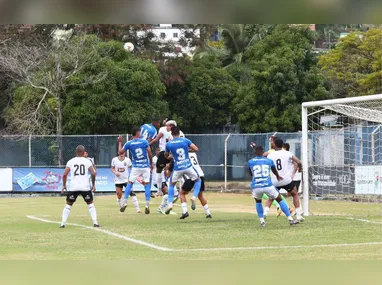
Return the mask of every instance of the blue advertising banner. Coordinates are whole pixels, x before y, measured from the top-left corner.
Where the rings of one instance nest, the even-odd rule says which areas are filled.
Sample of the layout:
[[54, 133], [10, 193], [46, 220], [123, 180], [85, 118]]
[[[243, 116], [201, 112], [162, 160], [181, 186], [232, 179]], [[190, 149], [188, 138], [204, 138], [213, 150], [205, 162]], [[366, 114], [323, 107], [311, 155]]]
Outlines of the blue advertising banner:
[[[62, 187], [62, 176], [65, 168], [13, 168], [13, 192], [60, 192]], [[115, 190], [114, 175], [109, 168], [97, 168], [96, 185], [96, 192], [114, 192]], [[144, 187], [137, 180], [132, 189], [137, 192], [144, 191]], [[69, 191], [70, 189], [70, 175], [69, 173], [67, 184]], [[152, 185], [151, 190], [154, 191], [158, 190]], [[89, 177], [89, 184], [91, 183]]]

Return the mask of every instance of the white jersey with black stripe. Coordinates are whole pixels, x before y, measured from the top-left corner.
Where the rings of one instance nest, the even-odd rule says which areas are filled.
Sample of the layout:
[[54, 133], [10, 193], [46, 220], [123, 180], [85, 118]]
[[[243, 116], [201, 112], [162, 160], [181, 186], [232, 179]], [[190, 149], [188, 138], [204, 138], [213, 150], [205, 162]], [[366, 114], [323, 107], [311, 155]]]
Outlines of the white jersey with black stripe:
[[189, 155], [191, 162], [193, 166], [197, 172], [200, 177], [204, 177], [204, 173], [199, 164], [196, 153], [192, 152], [190, 152]]

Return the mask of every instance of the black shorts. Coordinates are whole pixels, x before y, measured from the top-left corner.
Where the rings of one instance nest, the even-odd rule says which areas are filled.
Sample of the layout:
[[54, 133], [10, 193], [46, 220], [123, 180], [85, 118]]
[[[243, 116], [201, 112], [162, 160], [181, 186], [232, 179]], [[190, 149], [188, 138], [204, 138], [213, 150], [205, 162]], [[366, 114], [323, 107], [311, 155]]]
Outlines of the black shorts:
[[86, 203], [91, 204], [93, 201], [93, 194], [91, 190], [87, 191], [69, 191], [67, 194], [66, 201], [74, 203], [79, 195], [81, 195]]
[[299, 188], [301, 183], [301, 180], [297, 181], [292, 181], [292, 183], [294, 183], [296, 187], [297, 192]]
[[284, 186], [275, 187], [279, 190], [280, 189], [284, 189], [288, 192], [290, 192], [295, 188], [295, 184], [294, 182], [296, 181], [292, 181], [292, 182]]
[[171, 161], [164, 156], [165, 152], [166, 151], [161, 151], [159, 154], [158, 159], [156, 163], [157, 170], [158, 169], [163, 169], [166, 165], [167, 164]]
[[169, 166], [168, 170], [171, 172], [173, 172], [174, 168], [174, 160], [172, 159], [169, 164]]
[[[122, 188], [122, 190], [124, 186], [126, 189], [126, 187], [128, 183], [126, 182], [127, 183], [123, 183], [115, 184], [115, 187]], [[136, 196], [136, 194], [132, 191], [134, 190], [131, 190], [130, 195], [131, 196]]]
[[[182, 186], [182, 190], [185, 191], [189, 192], [190, 191], [193, 189], [195, 182], [195, 181], [190, 180], [192, 179], [187, 179]], [[204, 191], [205, 189], [204, 181], [204, 177], [200, 177], [201, 181], [201, 186], [200, 191]]]

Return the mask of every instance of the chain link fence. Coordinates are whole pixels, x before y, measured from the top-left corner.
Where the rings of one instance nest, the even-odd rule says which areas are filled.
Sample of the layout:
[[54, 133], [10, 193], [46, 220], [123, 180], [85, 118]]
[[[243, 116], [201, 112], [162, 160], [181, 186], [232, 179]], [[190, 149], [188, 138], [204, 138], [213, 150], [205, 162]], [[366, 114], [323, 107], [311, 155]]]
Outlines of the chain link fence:
[[[250, 178], [246, 166], [247, 162], [253, 155], [250, 143], [255, 142], [266, 150], [270, 149], [269, 140], [270, 136], [277, 135], [290, 144], [291, 151], [295, 153], [297, 157], [301, 156], [301, 133], [266, 133], [262, 134], [190, 134], [185, 136], [199, 147], [198, 158], [200, 164], [212, 188], [223, 189], [247, 189]], [[75, 156], [75, 149], [77, 145], [81, 144], [85, 146], [90, 157], [93, 157], [97, 166], [102, 167], [109, 167], [112, 159], [117, 155], [117, 139], [118, 135], [96, 135], [84, 136], [0, 136], [0, 167], [57, 167], [64, 166], [68, 160]], [[124, 143], [129, 136], [124, 135]]]

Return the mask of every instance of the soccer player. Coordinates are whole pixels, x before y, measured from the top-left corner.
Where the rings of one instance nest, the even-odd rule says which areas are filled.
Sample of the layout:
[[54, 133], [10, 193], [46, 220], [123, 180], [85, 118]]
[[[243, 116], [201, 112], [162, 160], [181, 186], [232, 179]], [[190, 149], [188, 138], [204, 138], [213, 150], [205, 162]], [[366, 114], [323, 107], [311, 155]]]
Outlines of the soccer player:
[[[301, 183], [302, 173], [298, 171], [298, 166], [295, 162], [294, 164], [294, 172], [292, 176], [292, 180], [296, 187], [296, 190], [299, 195], [300, 192], [300, 187]], [[287, 151], [290, 151], [290, 147], [289, 143], [284, 143], [283, 145], [283, 149]], [[301, 215], [303, 215], [303, 212], [301, 200], [300, 201], [300, 207]]]
[[160, 126], [160, 119], [156, 118], [152, 118], [151, 123], [152, 124], [145, 124], [140, 127], [140, 130], [141, 134], [140, 138], [147, 140], [149, 142], [153, 140], [157, 135], [157, 130]]
[[[154, 181], [158, 188], [158, 194], [157, 192], [158, 197], [163, 195], [162, 189], [163, 181], [163, 175], [161, 175], [166, 164], [170, 162], [170, 160], [164, 157], [166, 143], [170, 139], [171, 135], [171, 133], [167, 130], [167, 126], [163, 126], [159, 130], [158, 135], [154, 139], [150, 141], [150, 146], [154, 144], [159, 141], [159, 145], [156, 163], [155, 165], [156, 170], [154, 175], [153, 173], [154, 179]], [[163, 123], [165, 125], [167, 121], [168, 120], [164, 120]]]
[[132, 157], [132, 169], [130, 173], [127, 186], [125, 190], [125, 194], [124, 196], [125, 200], [123, 205], [120, 212], [124, 212], [127, 206], [127, 201], [131, 191], [134, 182], [142, 175], [142, 183], [145, 189], [146, 206], [145, 207], [145, 215], [150, 213], [149, 205], [150, 201], [151, 189], [150, 177], [152, 165], [152, 154], [151, 149], [147, 140], [141, 138], [141, 132], [139, 128], [133, 128], [132, 132], [133, 136], [132, 140], [126, 142], [122, 148], [122, 138], [120, 135], [118, 138], [118, 154], [122, 154], [128, 150], [130, 150]]
[[271, 179], [269, 175], [271, 171], [275, 176], [278, 181], [282, 181], [284, 177], [281, 177], [276, 169], [274, 162], [270, 159], [263, 157], [264, 152], [262, 146], [255, 146], [254, 149], [255, 153], [255, 157], [248, 161], [249, 171], [252, 177], [251, 187], [253, 196], [256, 201], [256, 210], [262, 227], [266, 227], [264, 216], [264, 210], [262, 204], [262, 198], [264, 193], [270, 197], [274, 199], [279, 203], [282, 210], [287, 217], [289, 221], [290, 225], [294, 225], [298, 223], [298, 221], [294, 221], [289, 211], [288, 205], [285, 201], [281, 199], [280, 195], [276, 189], [272, 184]]
[[[283, 140], [279, 138], [274, 139], [275, 151], [267, 156], [274, 162], [278, 171], [283, 178], [283, 180], [279, 181], [273, 176], [271, 177], [274, 184], [277, 188], [283, 188], [292, 196], [297, 218], [301, 223], [305, 219], [301, 216], [301, 212], [299, 199], [295, 184], [292, 182], [292, 178], [294, 171], [294, 163], [297, 163], [300, 173], [302, 170], [302, 165], [300, 160], [294, 155], [290, 152], [282, 149], [283, 144]], [[269, 211], [269, 207], [265, 207], [265, 215]], [[273, 199], [269, 199], [270, 202]]]
[[[200, 191], [198, 195], [198, 199], [199, 199], [204, 209], [206, 214], [206, 218], [212, 218], [207, 201], [203, 194], [204, 190], [205, 190], [204, 179], [204, 173], [199, 164], [196, 153], [192, 152], [188, 153], [194, 168], [197, 172], [201, 180], [201, 186]], [[185, 195], [186, 195], [191, 191], [194, 186], [195, 182], [190, 179], [186, 179], [181, 188], [180, 194], [180, 198], [182, 203], [186, 202], [186, 198]]]
[[[93, 195], [92, 193], [96, 191], [95, 184], [96, 172], [92, 164], [89, 160], [84, 157], [85, 148], [81, 145], [76, 147], [76, 156], [68, 161], [63, 175], [63, 184], [61, 194], [63, 194], [67, 189], [66, 185], [67, 181], [67, 177], [70, 172], [70, 176], [71, 174], [70, 188], [67, 194], [66, 200], [66, 204], [63, 210], [62, 216], [62, 220], [60, 228], [65, 228], [67, 220], [69, 216], [71, 208], [79, 195], [81, 195], [88, 206], [89, 212], [91, 216], [93, 223], [93, 227], [99, 227], [97, 219], [96, 209], [93, 202]], [[90, 189], [88, 178], [89, 171], [92, 175], [92, 188]]]
[[[169, 201], [167, 211], [166, 209], [166, 214], [169, 214], [172, 209], [173, 205], [174, 185], [175, 187], [176, 182], [180, 181], [183, 175], [187, 175], [193, 182], [195, 180], [194, 193], [191, 199], [191, 207], [194, 211], [195, 207], [195, 200], [198, 195], [200, 191], [201, 185], [201, 181], [199, 175], [193, 167], [191, 161], [189, 157], [189, 149], [195, 152], [198, 152], [198, 147], [189, 140], [185, 138], [179, 138], [180, 130], [176, 125], [171, 128], [173, 139], [166, 144], [165, 157], [168, 158], [171, 154], [173, 158], [174, 162], [174, 170], [170, 178], [170, 182], [168, 198]], [[189, 216], [186, 201], [181, 204], [183, 213], [180, 219], [183, 219]]]
[[[113, 158], [111, 164], [111, 170], [115, 176], [114, 180], [116, 189], [117, 201], [121, 212], [121, 210], [123, 205], [121, 200], [124, 186], [126, 188], [132, 164], [130, 158], [126, 157], [124, 152], [116, 157]], [[134, 205], [136, 209], [137, 213], [141, 213], [138, 200], [135, 193], [131, 190], [130, 196]]]
[[[96, 170], [96, 167], [94, 158], [92, 158], [88, 157], [88, 153], [86, 150], [84, 153], [84, 157], [89, 160], [92, 164], [94, 169]], [[89, 185], [91, 185], [91, 175], [89, 172]], [[95, 194], [93, 191], [93, 201], [95, 198]]]

